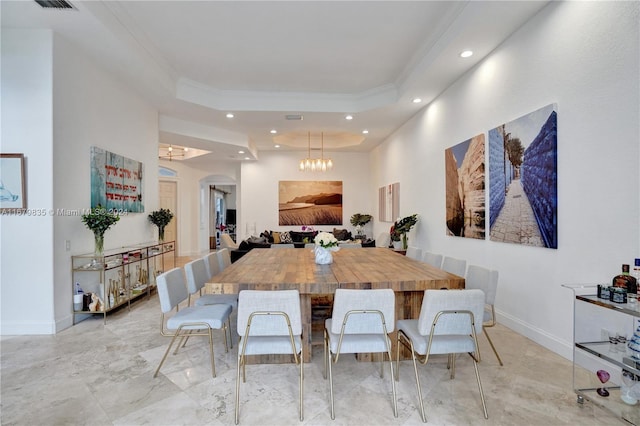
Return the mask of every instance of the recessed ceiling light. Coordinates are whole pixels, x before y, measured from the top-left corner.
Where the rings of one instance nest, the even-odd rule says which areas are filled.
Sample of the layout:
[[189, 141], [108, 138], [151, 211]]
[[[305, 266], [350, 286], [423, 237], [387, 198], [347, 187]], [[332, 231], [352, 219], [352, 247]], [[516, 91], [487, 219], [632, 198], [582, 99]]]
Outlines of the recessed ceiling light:
[[352, 120], [353, 118], [353, 116], [351, 115], [346, 115], [345, 118], [347, 120]]
[[184, 147], [183, 150], [184, 152], [188, 152], [189, 148], [188, 147]]
[[241, 150], [237, 152], [240, 154], [244, 154], [246, 152]]
[[226, 116], [228, 118], [234, 118], [234, 114], [232, 113], [227, 113]]
[[369, 131], [365, 129], [365, 130], [362, 131], [363, 134], [368, 134], [369, 132]]
[[460, 53], [460, 57], [465, 58], [467, 58], [473, 55], [473, 51], [469, 50], [465, 50]]
[[274, 145], [275, 148], [280, 148], [280, 145]]
[[422, 99], [417, 97], [411, 100], [413, 101], [411, 102], [416, 103], [421, 103], [422, 101]]
[[248, 157], [244, 157], [245, 160], [249, 160], [252, 158]]
[[271, 134], [276, 134], [277, 132], [277, 130], [273, 129], [271, 130], [270, 131]]

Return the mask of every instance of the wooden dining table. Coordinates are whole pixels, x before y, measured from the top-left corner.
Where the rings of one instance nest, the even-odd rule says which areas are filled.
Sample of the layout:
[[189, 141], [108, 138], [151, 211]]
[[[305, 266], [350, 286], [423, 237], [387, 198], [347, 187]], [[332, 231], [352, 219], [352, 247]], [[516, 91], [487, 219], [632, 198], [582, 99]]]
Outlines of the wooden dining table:
[[[333, 253], [333, 263], [326, 265], [316, 265], [313, 250], [309, 248], [288, 248], [284, 249], [254, 249], [220, 273], [211, 278], [211, 282], [206, 284], [205, 291], [209, 294], [237, 294], [243, 290], [282, 290], [297, 289], [301, 296], [301, 311], [303, 327], [303, 347], [305, 363], [311, 360], [312, 332], [312, 306], [314, 298], [331, 295], [338, 289], [391, 289], [395, 291], [396, 319], [418, 318], [425, 289], [464, 289], [465, 279], [422, 262], [407, 257], [387, 248], [355, 248], [343, 249]], [[280, 362], [281, 357], [261, 357], [261, 362]], [[391, 339], [395, 346], [395, 336]]]

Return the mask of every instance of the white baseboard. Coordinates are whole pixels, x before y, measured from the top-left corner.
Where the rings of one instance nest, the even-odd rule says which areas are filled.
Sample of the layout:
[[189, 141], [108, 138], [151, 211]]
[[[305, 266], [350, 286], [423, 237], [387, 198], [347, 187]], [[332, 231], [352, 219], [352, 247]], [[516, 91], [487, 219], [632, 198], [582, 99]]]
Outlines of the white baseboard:
[[564, 341], [555, 336], [548, 333], [543, 330], [525, 322], [520, 319], [496, 310], [496, 318], [499, 323], [528, 338], [557, 354], [571, 361], [573, 360], [573, 342]]
[[5, 336], [37, 335], [51, 335], [56, 333], [55, 323], [51, 322], [41, 322], [19, 321], [2, 321], [0, 328], [0, 335]]

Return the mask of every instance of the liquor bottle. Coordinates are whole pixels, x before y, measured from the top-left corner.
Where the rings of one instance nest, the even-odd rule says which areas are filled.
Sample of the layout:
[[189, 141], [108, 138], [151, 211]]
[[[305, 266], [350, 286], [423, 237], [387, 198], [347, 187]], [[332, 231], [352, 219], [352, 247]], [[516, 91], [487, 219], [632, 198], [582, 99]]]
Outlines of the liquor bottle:
[[637, 283], [640, 284], [640, 258], [635, 258], [634, 262], [634, 266], [632, 275], [636, 280]]
[[637, 279], [629, 274], [629, 264], [622, 264], [622, 274], [615, 276], [612, 281], [612, 285], [615, 287], [621, 287], [626, 289], [627, 293], [637, 293]]

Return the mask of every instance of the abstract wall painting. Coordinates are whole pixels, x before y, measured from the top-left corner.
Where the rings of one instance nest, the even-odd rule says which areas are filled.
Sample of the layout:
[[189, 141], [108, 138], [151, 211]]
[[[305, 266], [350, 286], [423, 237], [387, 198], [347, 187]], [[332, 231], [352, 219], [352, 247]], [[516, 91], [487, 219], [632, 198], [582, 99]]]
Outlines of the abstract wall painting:
[[495, 241], [558, 249], [557, 212], [557, 104], [551, 104], [526, 115], [488, 131], [489, 146], [490, 240]]
[[310, 225], [342, 225], [342, 207], [343, 185], [342, 181], [279, 181], [279, 226]]
[[0, 211], [14, 211], [23, 210], [27, 208], [26, 197], [25, 163], [24, 154], [0, 154]]
[[446, 231], [447, 235], [478, 239], [485, 239], [485, 135], [481, 134], [445, 150], [446, 217]]
[[135, 213], [144, 212], [143, 195], [143, 163], [122, 156], [96, 147], [91, 147], [91, 208], [95, 208], [99, 204], [106, 209], [117, 212], [131, 212]]
[[399, 215], [399, 207], [400, 185], [399, 183], [393, 183], [379, 188], [379, 220], [382, 222], [395, 222]]

